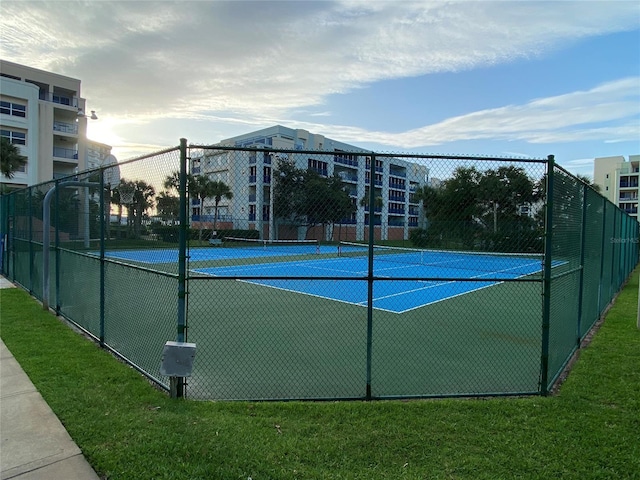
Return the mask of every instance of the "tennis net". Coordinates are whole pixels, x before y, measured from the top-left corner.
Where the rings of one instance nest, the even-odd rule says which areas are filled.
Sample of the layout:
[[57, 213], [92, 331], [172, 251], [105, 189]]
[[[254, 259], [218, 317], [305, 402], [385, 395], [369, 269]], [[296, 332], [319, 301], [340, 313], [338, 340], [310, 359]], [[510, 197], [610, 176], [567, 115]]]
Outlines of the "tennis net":
[[[379, 245], [373, 246], [374, 261], [390, 262], [408, 265], [416, 265], [434, 267], [498, 273], [502, 272], [528, 274], [541, 272], [543, 264], [543, 255], [539, 254], [456, 251], [417, 249]], [[338, 249], [338, 255], [345, 257], [358, 257], [368, 255], [368, 245], [359, 243], [340, 242]]]
[[316, 240], [274, 240], [256, 239], [237, 237], [225, 237], [223, 240], [223, 246], [232, 248], [249, 249], [269, 249], [292, 253], [299, 253], [304, 254], [315, 253], [319, 253], [319, 242]]

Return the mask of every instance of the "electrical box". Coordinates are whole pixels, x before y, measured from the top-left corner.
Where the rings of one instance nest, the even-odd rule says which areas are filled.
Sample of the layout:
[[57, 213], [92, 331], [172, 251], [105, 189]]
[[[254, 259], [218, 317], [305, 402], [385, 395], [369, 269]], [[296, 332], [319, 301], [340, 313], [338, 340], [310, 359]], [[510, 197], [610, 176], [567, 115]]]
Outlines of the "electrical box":
[[196, 344], [192, 343], [167, 341], [164, 347], [161, 362], [160, 374], [173, 377], [190, 377], [192, 372], [194, 359], [196, 352]]

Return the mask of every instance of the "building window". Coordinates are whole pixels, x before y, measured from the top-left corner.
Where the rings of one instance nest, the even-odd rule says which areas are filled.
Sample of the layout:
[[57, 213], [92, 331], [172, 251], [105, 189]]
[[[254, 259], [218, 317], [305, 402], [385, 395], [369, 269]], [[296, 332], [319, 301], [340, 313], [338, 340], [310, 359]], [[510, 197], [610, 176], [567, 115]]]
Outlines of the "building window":
[[12, 144], [21, 145], [26, 145], [26, 133], [9, 130], [2, 129], [0, 132], [0, 136], [8, 139]]
[[26, 106], [6, 101], [0, 101], [0, 113], [3, 114], [15, 116], [20, 117], [26, 117]]

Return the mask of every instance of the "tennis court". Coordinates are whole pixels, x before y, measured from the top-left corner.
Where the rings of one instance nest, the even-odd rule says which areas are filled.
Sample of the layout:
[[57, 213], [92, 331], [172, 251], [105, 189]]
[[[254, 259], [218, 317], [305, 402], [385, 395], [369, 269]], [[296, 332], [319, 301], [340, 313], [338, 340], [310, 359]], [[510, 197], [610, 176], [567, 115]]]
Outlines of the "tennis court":
[[[273, 245], [260, 241], [229, 247], [194, 248], [189, 251], [190, 262], [198, 268], [192, 268], [191, 273], [216, 277], [235, 278], [258, 285], [366, 307], [368, 299], [367, 282], [352, 282], [348, 278], [362, 278], [368, 275], [368, 251], [366, 246], [356, 244], [320, 245], [316, 242], [295, 242]], [[542, 258], [537, 255], [511, 254], [491, 254], [472, 252], [447, 252], [385, 247], [377, 247], [374, 252], [374, 275], [377, 280], [374, 290], [374, 308], [395, 313], [402, 313], [457, 296], [492, 286], [506, 279], [515, 279], [540, 273], [542, 268]], [[174, 263], [178, 261], [178, 251], [174, 249], [110, 251], [106, 254], [112, 258], [149, 264]], [[332, 281], [310, 282], [309, 278], [338, 278]], [[414, 279], [401, 282], [383, 281], [386, 279]]]

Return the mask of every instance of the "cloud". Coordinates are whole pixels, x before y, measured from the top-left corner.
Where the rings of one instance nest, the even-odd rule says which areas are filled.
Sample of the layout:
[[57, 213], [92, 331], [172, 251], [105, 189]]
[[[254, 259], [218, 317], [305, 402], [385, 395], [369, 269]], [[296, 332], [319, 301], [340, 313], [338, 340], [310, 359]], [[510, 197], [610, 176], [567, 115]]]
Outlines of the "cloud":
[[438, 145], [459, 141], [486, 139], [512, 141], [525, 141], [531, 143], [550, 143], [601, 140], [633, 141], [638, 139], [640, 131], [640, 77], [631, 77], [603, 84], [586, 91], [580, 91], [534, 100], [522, 105], [513, 105], [478, 111], [444, 120], [438, 123], [402, 132], [391, 132], [369, 131], [357, 127], [311, 124], [303, 127], [324, 132], [327, 136], [345, 141], [367, 142], [409, 149], [419, 147]]
[[295, 108], [321, 105], [328, 95], [352, 91], [377, 81], [442, 72], [453, 72], [541, 55], [561, 43], [636, 27], [639, 9], [635, 2], [429, 2], [349, 1], [327, 2], [82, 2], [65, 9], [55, 2], [3, 2], [1, 56], [10, 60], [80, 78], [92, 107], [123, 116], [169, 117], [197, 115], [207, 112], [231, 111], [248, 115], [283, 115]]

